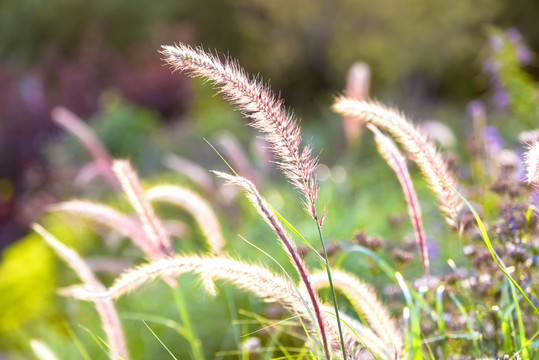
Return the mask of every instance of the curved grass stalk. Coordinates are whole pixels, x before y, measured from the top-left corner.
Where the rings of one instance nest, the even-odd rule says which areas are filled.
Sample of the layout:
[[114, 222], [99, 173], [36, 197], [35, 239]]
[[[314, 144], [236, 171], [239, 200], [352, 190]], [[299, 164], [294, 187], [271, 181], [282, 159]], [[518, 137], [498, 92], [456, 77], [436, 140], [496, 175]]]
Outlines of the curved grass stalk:
[[[403, 341], [402, 336], [397, 329], [399, 328], [377, 296], [375, 290], [370, 286], [364, 283], [354, 276], [346, 272], [336, 269], [332, 270], [333, 285], [335, 289], [341, 291], [349, 300], [356, 312], [361, 313], [365, 316], [371, 327], [382, 341], [392, 346], [398, 354], [402, 354], [403, 348]], [[310, 279], [315, 288], [329, 287], [329, 282], [326, 272], [321, 271], [316, 273], [311, 274]]]
[[317, 196], [317, 189], [314, 171], [317, 165], [317, 159], [312, 157], [311, 145], [307, 145], [300, 152], [301, 134], [293, 115], [286, 111], [283, 100], [273, 94], [269, 87], [263, 85], [256, 79], [249, 77], [243, 69], [234, 60], [228, 59], [223, 63], [215, 56], [206, 52], [200, 48], [192, 48], [182, 43], [177, 46], [163, 46], [161, 52], [165, 57], [165, 61], [171, 65], [174, 69], [187, 72], [190, 76], [203, 77], [214, 83], [227, 100], [245, 115], [252, 119], [251, 125], [265, 133], [266, 137], [279, 160], [279, 164], [285, 175], [303, 196], [306, 210], [313, 218], [317, 219], [315, 204]]
[[218, 254], [222, 253], [224, 244], [221, 228], [218, 220], [215, 214], [207, 202], [195, 193], [187, 189], [178, 186], [166, 185], [160, 185], [152, 188], [146, 192], [147, 197], [151, 200], [165, 201], [173, 203], [183, 208], [193, 216], [200, 227], [208, 242], [213, 253]]
[[55, 122], [73, 135], [84, 145], [94, 158], [97, 169], [109, 182], [116, 186], [119, 184], [112, 170], [112, 159], [105, 147], [89, 126], [76, 115], [67, 109], [62, 107], [57, 107], [53, 109], [51, 116], [54, 122]]
[[141, 186], [137, 175], [127, 160], [115, 160], [113, 164], [113, 169], [119, 180], [129, 201], [138, 215], [142, 224], [142, 227], [149, 240], [154, 252], [159, 253], [163, 256], [171, 256], [173, 253], [171, 242], [164, 229], [160, 221], [155, 214], [150, 202]]
[[434, 192], [438, 198], [441, 211], [446, 214], [446, 222], [451, 226], [455, 226], [458, 214], [461, 207], [461, 201], [447, 184], [455, 187], [456, 181], [448, 169], [446, 164], [434, 147], [419, 130], [400, 113], [373, 102], [355, 100], [344, 97], [339, 97], [333, 106], [333, 110], [342, 115], [355, 117], [359, 121], [363, 123], [370, 123], [389, 132], [406, 150], [422, 172]]
[[421, 211], [415, 190], [409, 173], [406, 165], [406, 161], [404, 157], [400, 152], [392, 140], [383, 134], [373, 125], [367, 123], [367, 127], [374, 133], [378, 149], [380, 153], [395, 173], [403, 191], [408, 207], [408, 212], [414, 229], [416, 241], [418, 246], [425, 274], [429, 276], [429, 260], [422, 220], [422, 216]]
[[[107, 336], [111, 359], [128, 359], [128, 354], [123, 333], [118, 315], [111, 299], [102, 298], [104, 299], [93, 299], [97, 311], [101, 319], [102, 326]], [[58, 254], [65, 261], [69, 264], [83, 282], [86, 289], [93, 292], [101, 292], [107, 290], [98, 280], [82, 258], [74, 251], [62, 243], [38, 224], [33, 224], [33, 229], [42, 236], [45, 240]]]
[[[314, 312], [320, 332], [326, 354], [326, 358], [329, 360], [330, 358], [325, 322], [322, 317], [320, 309], [320, 302], [310, 283], [309, 277], [309, 273], [305, 264], [301, 258], [289, 234], [286, 232], [278, 218], [258, 192], [255, 186], [247, 179], [237, 176], [233, 176], [225, 173], [214, 171], [214, 173], [228, 181], [229, 183], [238, 185], [244, 188], [249, 199], [259, 213], [270, 226], [280, 239], [282, 244], [287, 252], [301, 279], [309, 296]], [[342, 332], [338, 331], [339, 335]]]
[[[310, 331], [314, 334], [316, 330], [307, 311], [316, 313], [310, 297], [305, 294], [303, 301], [292, 283], [268, 270], [259, 266], [247, 264], [239, 261], [221, 257], [204, 257], [192, 255], [193, 256], [178, 256], [173, 258], [157, 260], [149, 264], [143, 265], [121, 275], [110, 288], [104, 291], [94, 291], [83, 286], [75, 286], [62, 290], [64, 295], [84, 300], [91, 300], [107, 298], [117, 298], [159, 277], [174, 278], [188, 272], [195, 272], [201, 276], [205, 289], [211, 294], [215, 293], [213, 282], [215, 278], [225, 280], [264, 299], [268, 302], [278, 302], [293, 312], [299, 315], [305, 323], [310, 325]], [[333, 327], [334, 321], [322, 315], [324, 324]], [[308, 311], [305, 304], [309, 307]]]
[[101, 204], [88, 201], [75, 200], [64, 202], [51, 206], [49, 210], [56, 211], [65, 211], [71, 213], [77, 214], [84, 217], [106, 225], [114, 229], [124, 236], [129, 238], [147, 254], [151, 258], [156, 258], [160, 254], [155, 254], [150, 242], [139, 222], [120, 212], [108, 206]]

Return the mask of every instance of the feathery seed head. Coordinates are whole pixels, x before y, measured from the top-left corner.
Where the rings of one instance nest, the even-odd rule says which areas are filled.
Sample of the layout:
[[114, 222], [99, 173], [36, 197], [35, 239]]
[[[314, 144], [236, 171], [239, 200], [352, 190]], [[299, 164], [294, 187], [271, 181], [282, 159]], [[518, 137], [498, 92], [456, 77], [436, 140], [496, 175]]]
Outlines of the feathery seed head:
[[450, 187], [441, 180], [442, 179], [455, 188], [456, 181], [448, 169], [447, 165], [435, 148], [418, 129], [399, 112], [368, 101], [359, 101], [344, 97], [339, 97], [333, 106], [333, 110], [345, 116], [352, 116], [362, 123], [370, 123], [389, 132], [407, 151], [412, 160], [414, 160], [439, 199], [439, 207], [446, 215], [446, 220], [449, 225], [455, 226], [456, 219], [462, 204], [457, 194], [452, 191]]
[[214, 254], [220, 254], [223, 250], [224, 242], [219, 221], [208, 203], [197, 194], [187, 189], [178, 186], [166, 185], [162, 185], [150, 189], [146, 194], [150, 200], [167, 201], [180, 206], [192, 214], [202, 230], [209, 244], [211, 249]]
[[429, 275], [429, 261], [426, 243], [426, 239], [423, 228], [421, 211], [415, 190], [407, 167], [405, 158], [400, 152], [393, 141], [388, 137], [383, 134], [373, 124], [367, 124], [367, 126], [375, 135], [375, 140], [380, 153], [395, 173], [403, 191], [408, 207], [408, 212], [414, 229], [416, 241], [418, 246], [425, 274]]
[[317, 165], [317, 159], [312, 157], [312, 151], [309, 145], [300, 150], [301, 134], [296, 120], [293, 115], [286, 111], [282, 99], [275, 96], [271, 90], [255, 79], [248, 76], [244, 70], [233, 60], [228, 59], [222, 64], [215, 55], [210, 54], [199, 48], [194, 49], [186, 45], [181, 44], [177, 46], [163, 46], [161, 52], [165, 57], [165, 61], [171, 65], [174, 69], [187, 72], [190, 76], [206, 78], [216, 86], [220, 93], [241, 112], [253, 121], [249, 124], [264, 133], [278, 159], [278, 163], [287, 178], [300, 192], [303, 196], [306, 210], [315, 220], [317, 219], [315, 204], [317, 196], [317, 189], [314, 171]]
[[[38, 224], [33, 224], [32, 228], [44, 238], [45, 240], [57, 253], [77, 274], [83, 282], [86, 289], [91, 292], [102, 292], [106, 289], [97, 279], [85, 261], [73, 250], [62, 243], [51, 234]], [[113, 303], [110, 299], [93, 299], [97, 311], [99, 315], [110, 346], [110, 355], [111, 359], [123, 359], [128, 360], [128, 355], [123, 332], [118, 315]]]
[[527, 173], [527, 180], [529, 184], [539, 188], [539, 140], [536, 140], [528, 145], [528, 149], [525, 155], [525, 162]]
[[[375, 291], [370, 285], [366, 284], [354, 276], [346, 272], [339, 270], [332, 270], [332, 274], [333, 286], [344, 294], [349, 300], [356, 311], [363, 314], [378, 337], [388, 344], [390, 344], [396, 349], [398, 353], [402, 353], [404, 343], [399, 328], [384, 306], [379, 299]], [[313, 273], [310, 278], [312, 283], [315, 288], [321, 288], [330, 286], [326, 271], [321, 272]]]
[[[277, 301], [290, 310], [302, 317], [307, 324], [312, 324], [308, 311], [315, 311], [309, 297], [297, 292], [289, 281], [260, 266], [247, 264], [243, 262], [222, 257], [201, 257], [196, 255], [182, 256], [172, 258], [157, 260], [151, 263], [140, 266], [121, 275], [107, 291], [97, 291], [82, 287], [72, 287], [67, 289], [64, 294], [80, 299], [85, 300], [108, 298], [117, 298], [159, 277], [171, 277], [175, 278], [187, 272], [195, 272], [201, 276], [206, 287], [208, 279], [220, 279], [225, 280], [262, 298]], [[308, 309], [305, 306], [300, 294], [304, 299]]]
[[236, 184], [242, 186], [247, 193], [249, 199], [258, 211], [278, 236], [287, 252], [301, 279], [306, 289], [312, 304], [322, 338], [325, 352], [328, 360], [330, 360], [327, 336], [325, 330], [327, 328], [320, 310], [320, 302], [315, 292], [310, 283], [308, 270], [290, 236], [285, 230], [272, 209], [268, 205], [258, 192], [255, 186], [247, 179], [237, 176], [233, 176], [225, 173], [214, 171], [215, 174], [223, 178], [232, 184]]
[[49, 210], [56, 211], [64, 211], [76, 214], [95, 221], [110, 226], [124, 236], [129, 238], [147, 254], [151, 256], [154, 251], [150, 241], [139, 222], [126, 215], [125, 215], [110, 207], [105, 205], [86, 201], [74, 200], [53, 205]]
[[130, 202], [140, 219], [144, 231], [150, 242], [152, 249], [150, 256], [154, 258], [172, 256], [173, 252], [171, 242], [164, 229], [161, 223], [155, 214], [150, 202], [141, 186], [138, 176], [127, 160], [115, 160], [113, 164], [113, 169], [121, 184]]

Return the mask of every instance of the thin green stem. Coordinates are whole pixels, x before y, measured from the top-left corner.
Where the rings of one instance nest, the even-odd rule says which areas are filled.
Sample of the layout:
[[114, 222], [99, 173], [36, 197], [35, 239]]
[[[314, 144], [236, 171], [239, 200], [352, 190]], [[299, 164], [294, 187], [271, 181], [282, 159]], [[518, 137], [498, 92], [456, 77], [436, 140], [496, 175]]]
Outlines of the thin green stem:
[[332, 296], [338, 328], [340, 339], [342, 353], [343, 359], [346, 359], [346, 353], [344, 339], [340, 319], [338, 308], [338, 305], [334, 288], [332, 280], [331, 272], [325, 245], [323, 238], [322, 231], [320, 223], [316, 222], [320, 240], [321, 242], [325, 260], [325, 265]]
[[185, 330], [184, 335], [188, 341], [190, 346], [193, 358], [199, 360], [204, 360], [204, 357], [201, 346], [201, 342], [196, 333], [192, 324], [191, 320], [186, 304], [185, 300], [181, 291], [177, 289], [173, 289], [172, 293], [173, 293], [175, 303], [181, 319], [183, 328]]

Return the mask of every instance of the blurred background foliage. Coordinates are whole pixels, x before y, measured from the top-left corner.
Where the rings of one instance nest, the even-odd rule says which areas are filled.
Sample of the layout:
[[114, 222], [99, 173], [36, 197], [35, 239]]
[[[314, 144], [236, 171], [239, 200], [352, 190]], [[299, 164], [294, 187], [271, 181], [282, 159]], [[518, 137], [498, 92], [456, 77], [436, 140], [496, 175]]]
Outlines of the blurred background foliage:
[[[449, 2], [421, 0], [397, 1], [316, 0], [272, 1], [252, 0], [148, 1], [138, 0], [3, 0], [0, 4], [0, 247], [4, 247], [0, 269], [0, 306], [5, 314], [0, 322], [0, 351], [16, 358], [27, 358], [28, 339], [40, 337], [66, 358], [80, 358], [79, 340], [90, 354], [104, 354], [90, 334], [102, 334], [90, 304], [65, 300], [55, 293], [58, 287], [71, 285], [78, 280], [36, 234], [28, 232], [28, 224], [35, 220], [86, 257], [107, 254], [124, 258], [128, 265], [142, 262], [142, 255], [108, 230], [58, 214], [46, 214], [48, 205], [75, 197], [105, 202], [127, 213], [131, 211], [120, 194], [99, 178], [84, 188], [72, 182], [80, 169], [91, 158], [76, 140], [52, 123], [50, 113], [55, 106], [65, 106], [87, 121], [114, 157], [129, 158], [148, 185], [162, 182], [184, 183], [202, 192], [195, 184], [164, 167], [162, 160], [169, 151], [198, 162], [203, 168], [227, 170], [203, 138], [218, 146], [223, 129], [236, 138], [261, 178], [263, 193], [307, 238], [314, 238], [316, 230], [301, 210], [295, 194], [271, 165], [262, 161], [256, 132], [245, 126], [245, 121], [203, 81], [191, 81], [164, 66], [157, 51], [161, 45], [182, 41], [234, 57], [250, 72], [270, 82], [302, 120], [304, 139], [311, 139], [322, 161], [320, 204], [328, 208], [327, 233], [330, 239], [350, 239], [356, 229], [385, 237], [389, 243], [400, 243], [412, 233], [406, 221], [406, 207], [396, 179], [378, 156], [370, 136], [356, 144], [346, 144], [340, 119], [328, 109], [335, 95], [344, 90], [347, 70], [355, 61], [366, 61], [372, 69], [371, 96], [404, 110], [412, 119], [439, 119], [460, 135], [474, 131], [474, 114], [463, 111], [470, 100], [481, 98], [490, 123], [496, 125], [505, 147], [514, 147], [518, 131], [538, 127], [537, 93], [539, 34], [537, 20], [539, 1], [482, 0]], [[242, 335], [258, 328], [253, 317], [237, 315], [238, 308], [261, 314], [263, 303], [223, 286], [217, 301], [204, 294], [194, 277], [181, 282], [208, 358], [237, 348]], [[181, 338], [175, 330], [162, 324], [165, 318], [179, 321], [177, 311], [170, 303], [171, 290], [159, 283], [118, 302], [133, 358], [158, 358], [166, 353], [140, 322], [140, 318], [153, 319], [152, 328], [167, 345]], [[271, 264], [236, 234], [244, 236], [286, 264], [286, 257], [278, 246], [268, 245], [275, 237], [241, 196], [229, 202], [207, 195], [222, 219], [229, 253]], [[458, 258], [461, 250], [453, 246], [454, 236], [447, 233], [435, 206], [435, 199], [414, 168], [412, 173], [433, 245], [432, 253]], [[166, 218], [179, 219], [192, 226], [184, 239], [175, 241], [180, 252], [204, 252], [201, 236], [189, 215], [163, 205], [157, 211]], [[348, 258], [346, 266], [383, 289], [383, 284], [367, 263]], [[499, 196], [491, 194], [483, 202], [484, 215], [493, 222], [497, 218]], [[443, 149], [474, 161], [466, 138]], [[409, 267], [389, 258], [390, 264], [410, 277], [422, 268], [417, 258]], [[472, 182], [475, 171], [473, 165], [458, 165], [463, 183]], [[515, 26], [523, 36], [515, 43], [509, 33], [495, 29]], [[178, 356], [191, 356], [183, 339], [174, 348]], [[523, 62], [518, 55], [519, 43], [529, 49], [529, 59]], [[433, 273], [442, 272], [446, 263], [434, 262]], [[110, 284], [112, 274], [99, 273], [105, 283]], [[73, 318], [88, 329], [67, 324]], [[501, 47], [491, 39], [501, 39]], [[494, 60], [498, 68], [488, 67]]]

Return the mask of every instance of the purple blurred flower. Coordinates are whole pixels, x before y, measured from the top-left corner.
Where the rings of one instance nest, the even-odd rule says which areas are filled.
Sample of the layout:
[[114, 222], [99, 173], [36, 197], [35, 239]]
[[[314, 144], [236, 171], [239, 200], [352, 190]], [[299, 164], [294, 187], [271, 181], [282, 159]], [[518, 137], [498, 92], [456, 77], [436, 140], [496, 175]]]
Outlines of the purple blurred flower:
[[437, 258], [440, 254], [440, 249], [437, 243], [432, 239], [428, 239], [426, 243], [428, 253], [430, 258]]
[[504, 41], [502, 37], [498, 34], [494, 34], [489, 37], [489, 46], [495, 51], [499, 51], [503, 48], [504, 44]]
[[539, 207], [539, 191], [538, 189], [534, 189], [531, 194], [531, 197], [533, 202], [536, 207]]
[[467, 112], [470, 117], [475, 118], [486, 115], [485, 114], [485, 108], [484, 103], [480, 100], [473, 100], [468, 103], [468, 104], [466, 108]]
[[529, 64], [531, 60], [531, 53], [528, 48], [524, 45], [522, 44], [518, 44], [515, 49], [518, 60], [523, 64]]
[[523, 44], [522, 40], [522, 36], [518, 29], [511, 27], [506, 30], [506, 35], [510, 42], [514, 45], [517, 57], [520, 63], [524, 64], [528, 64], [531, 60], [531, 54], [527, 46]]
[[509, 105], [510, 101], [509, 95], [508, 94], [504, 89], [500, 88], [495, 91], [495, 92], [493, 96], [493, 100], [496, 107], [501, 108], [503, 108]]
[[45, 98], [43, 89], [43, 85], [42, 81], [40, 77], [34, 74], [29, 74], [24, 76], [19, 80], [18, 85], [18, 89], [21, 97], [24, 103], [30, 111], [34, 112], [39, 111], [43, 111], [45, 108]]
[[510, 42], [514, 44], [518, 44], [521, 43], [522, 37], [521, 33], [520, 32], [517, 28], [513, 27], [511, 27], [505, 30], [506, 34]]
[[483, 130], [483, 137], [487, 146], [488, 150], [490, 154], [494, 154], [500, 152], [504, 147], [504, 142], [499, 133], [498, 129], [493, 126], [486, 126]]
[[490, 76], [493, 76], [497, 74], [499, 70], [500, 64], [499, 66], [499, 62], [492, 58], [487, 58], [483, 63], [483, 72]]

